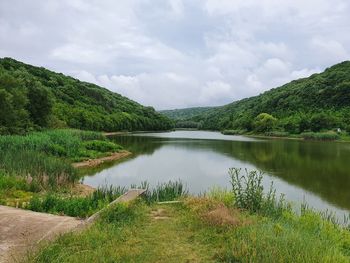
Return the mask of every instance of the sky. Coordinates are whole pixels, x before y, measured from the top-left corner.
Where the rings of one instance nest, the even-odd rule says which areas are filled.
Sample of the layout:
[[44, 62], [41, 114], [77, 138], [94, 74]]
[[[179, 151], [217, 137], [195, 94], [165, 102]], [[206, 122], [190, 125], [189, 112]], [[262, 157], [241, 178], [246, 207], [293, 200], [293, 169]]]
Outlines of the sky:
[[33, 65], [42, 66], [77, 78], [81, 80], [96, 83], [145, 105], [154, 107], [158, 110], [199, 106], [213, 106], [226, 104], [247, 97], [253, 96], [286, 83], [294, 79], [305, 77], [345, 60], [350, 60], [350, 0], [169, 0], [30, 0], [0, 0], [0, 57], [11, 57]]

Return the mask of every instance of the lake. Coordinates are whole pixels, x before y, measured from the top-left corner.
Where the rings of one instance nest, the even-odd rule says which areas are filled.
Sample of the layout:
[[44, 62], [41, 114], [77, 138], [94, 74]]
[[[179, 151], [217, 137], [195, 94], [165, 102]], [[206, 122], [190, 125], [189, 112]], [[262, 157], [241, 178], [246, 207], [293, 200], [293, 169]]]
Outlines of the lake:
[[107, 184], [126, 186], [146, 181], [153, 185], [171, 180], [182, 180], [187, 186], [191, 193], [201, 193], [215, 186], [230, 187], [229, 168], [234, 167], [252, 170], [260, 170], [264, 172], [264, 185], [268, 188], [272, 180], [278, 193], [284, 193], [287, 199], [296, 204], [306, 201], [309, 205], [319, 210], [329, 209], [334, 211], [341, 217], [350, 211], [350, 143], [328, 142], [318, 142], [278, 139], [256, 139], [249, 137], [223, 135], [217, 132], [197, 131], [176, 131], [163, 133], [139, 133], [115, 136], [111, 139], [133, 153], [130, 157], [115, 163], [105, 164], [99, 168], [87, 171], [83, 179], [84, 183], [95, 187]]

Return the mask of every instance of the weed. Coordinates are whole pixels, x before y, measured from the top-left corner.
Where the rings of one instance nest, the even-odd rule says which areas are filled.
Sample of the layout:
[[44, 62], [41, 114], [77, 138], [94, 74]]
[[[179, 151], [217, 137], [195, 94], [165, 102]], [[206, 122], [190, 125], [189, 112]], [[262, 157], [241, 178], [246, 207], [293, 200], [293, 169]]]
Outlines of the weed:
[[230, 168], [229, 172], [232, 187], [235, 198], [235, 204], [238, 208], [245, 209], [253, 213], [261, 213], [265, 215], [276, 216], [280, 216], [284, 210], [290, 210], [290, 205], [284, 201], [284, 195], [281, 195], [279, 199], [277, 199], [275, 190], [272, 183], [267, 193], [264, 193], [264, 188], [262, 182], [263, 176], [263, 172], [253, 171], [249, 171], [245, 168], [245, 175], [241, 175], [241, 168]]

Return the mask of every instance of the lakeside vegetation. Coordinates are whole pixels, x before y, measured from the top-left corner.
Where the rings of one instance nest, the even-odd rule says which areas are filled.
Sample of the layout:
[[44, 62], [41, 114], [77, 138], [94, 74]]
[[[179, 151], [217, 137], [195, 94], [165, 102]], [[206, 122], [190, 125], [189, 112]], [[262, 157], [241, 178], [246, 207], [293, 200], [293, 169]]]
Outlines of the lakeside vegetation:
[[108, 131], [163, 130], [167, 130], [173, 127], [172, 121], [163, 115], [158, 113], [151, 107], [145, 107], [127, 98], [91, 83], [83, 82], [68, 76], [50, 71], [42, 67], [36, 67], [8, 58], [0, 58], [0, 134], [23, 134], [35, 130], [41, 130], [47, 128], [73, 128], [85, 130]]
[[[272, 132], [284, 134], [291, 136], [306, 133], [312, 136], [304, 136], [308, 139], [312, 138], [323, 140], [335, 139], [326, 134], [317, 134], [311, 135], [311, 132], [315, 133], [341, 130], [341, 137], [348, 136], [350, 131], [350, 61], [346, 61], [333, 66], [318, 74], [314, 74], [310, 77], [293, 81], [280, 87], [269, 90], [260, 95], [240, 100], [224, 106], [200, 110], [184, 109], [162, 112], [179, 123], [186, 123], [192, 128], [196, 128], [208, 130], [229, 130], [236, 131], [240, 134], [252, 133], [257, 134], [264, 134]], [[183, 124], [179, 126], [183, 128]]]
[[47, 213], [65, 215], [74, 217], [85, 218], [90, 216], [103, 208], [127, 191], [128, 190], [124, 187], [103, 186], [96, 189], [93, 193], [86, 196], [76, 196], [69, 193], [63, 193], [49, 192], [47, 193], [34, 195], [29, 201], [26, 206], [21, 206], [23, 208], [38, 212], [43, 212]]
[[[0, 204], [10, 204], [22, 207], [22, 203], [26, 204], [32, 197], [45, 191], [64, 192], [65, 189], [73, 187], [79, 181], [79, 175], [76, 169], [72, 167], [72, 162], [75, 162], [95, 158], [103, 157], [122, 150], [121, 146], [110, 141], [101, 133], [97, 132], [74, 130], [52, 130], [43, 132], [34, 132], [25, 136], [15, 135], [0, 136]], [[49, 193], [47, 199], [52, 201], [53, 195]]]
[[[230, 174], [232, 186], [231, 190], [215, 188], [201, 196], [177, 196], [178, 203], [160, 204], [156, 201], [150, 202], [140, 199], [130, 203], [121, 203], [107, 209], [95, 224], [81, 232], [65, 234], [55, 241], [44, 245], [41, 250], [27, 258], [27, 262], [95, 262], [101, 259], [117, 262], [153, 262], [157, 261], [176, 262], [311, 262], [348, 262], [350, 258], [350, 233], [347, 227], [338, 223], [330, 213], [316, 213], [303, 204], [298, 215], [282, 197], [277, 198], [273, 187], [265, 190], [262, 185], [262, 175], [255, 171], [247, 171], [244, 175], [240, 169], [231, 169]], [[155, 192], [163, 191], [161, 185]], [[172, 187], [177, 188], [176, 184]]]
[[291, 134], [287, 132], [277, 131], [273, 131], [262, 133], [253, 133], [251, 132], [249, 133], [243, 130], [223, 130], [221, 133], [225, 135], [248, 135], [264, 137], [276, 137], [281, 138], [300, 139], [318, 141], [334, 141], [338, 140], [349, 141], [349, 136], [350, 134], [346, 133], [339, 133], [334, 131], [320, 132], [306, 132], [299, 134]]
[[[200, 196], [192, 196], [181, 181], [162, 183], [152, 189], [145, 181], [139, 187], [147, 190], [142, 200], [127, 204], [119, 204], [107, 210], [96, 224], [81, 233], [66, 235], [44, 248], [28, 260], [36, 262], [70, 262], [97, 261], [101, 258], [112, 261], [123, 262], [131, 261], [150, 262], [170, 258], [186, 261], [225, 262], [348, 262], [350, 258], [350, 237], [347, 217], [343, 226], [332, 213], [318, 213], [303, 205], [298, 215], [282, 197], [278, 197], [273, 187], [264, 190], [262, 186], [262, 174], [252, 171], [242, 175], [239, 169], [230, 169], [231, 190], [215, 188]], [[107, 139], [102, 133], [69, 129], [57, 129], [64, 127], [109, 131], [124, 130], [162, 130], [171, 128], [173, 124], [169, 119], [155, 112], [153, 108], [145, 107], [100, 87], [40, 68], [27, 65], [11, 59], [0, 59], [0, 135], [0, 163], [0, 204], [10, 205], [35, 211], [86, 218], [102, 208], [127, 190], [123, 187], [101, 187], [86, 196], [80, 196], [73, 193], [72, 188], [81, 177], [71, 163], [103, 157], [122, 150], [121, 146]], [[220, 130], [225, 134], [257, 134], [274, 137], [288, 137], [327, 141], [349, 138], [350, 108], [348, 99], [350, 84], [349, 72], [350, 63], [346, 62], [306, 79], [296, 81], [253, 98], [244, 100], [222, 107], [189, 109], [186, 113], [172, 112], [178, 127]], [[269, 157], [264, 159], [264, 163], [272, 161], [276, 167], [281, 159]], [[179, 200], [176, 204], [163, 205], [157, 202]], [[252, 159], [266, 157], [260, 151]], [[319, 98], [313, 105], [307, 95], [312, 99]], [[288, 163], [294, 162], [288, 155]], [[142, 147], [136, 142], [134, 147]]]

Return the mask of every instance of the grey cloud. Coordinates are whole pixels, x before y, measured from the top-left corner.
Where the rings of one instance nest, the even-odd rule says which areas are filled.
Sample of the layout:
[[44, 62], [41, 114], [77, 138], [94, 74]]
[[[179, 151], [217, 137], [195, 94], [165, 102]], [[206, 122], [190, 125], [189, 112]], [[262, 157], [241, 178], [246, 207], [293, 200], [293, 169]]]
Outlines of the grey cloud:
[[105, 1], [89, 0], [39, 1], [1, 0], [0, 5], [0, 56], [10, 56], [26, 62], [50, 68], [103, 86], [146, 105], [152, 105], [159, 109], [225, 104], [235, 100], [254, 95], [294, 79], [307, 76], [341, 61], [350, 59], [350, 3], [346, 0], [287, 0], [282, 2], [274, 0], [187, 0], [137, 0]]

